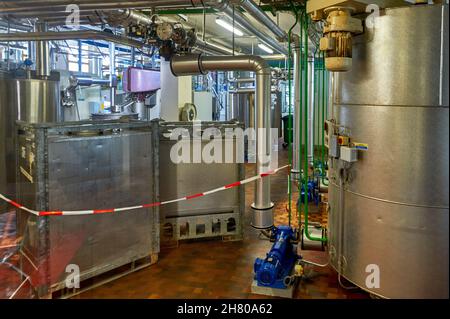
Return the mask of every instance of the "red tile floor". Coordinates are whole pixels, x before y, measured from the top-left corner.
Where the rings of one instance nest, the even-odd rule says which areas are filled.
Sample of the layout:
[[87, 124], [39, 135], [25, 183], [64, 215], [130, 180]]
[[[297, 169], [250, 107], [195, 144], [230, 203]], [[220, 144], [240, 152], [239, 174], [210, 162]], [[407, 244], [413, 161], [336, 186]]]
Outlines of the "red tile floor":
[[[250, 290], [253, 274], [253, 264], [256, 257], [264, 257], [271, 246], [270, 241], [259, 239], [259, 233], [249, 226], [251, 214], [248, 208], [253, 197], [253, 185], [248, 183], [245, 187], [246, 195], [246, 205], [244, 237], [243, 241], [234, 241], [208, 240], [189, 242], [180, 242], [177, 248], [163, 248], [159, 256], [159, 260], [156, 264], [76, 296], [73, 298], [266, 298], [266, 296], [252, 294]], [[337, 274], [329, 267], [322, 268], [314, 266], [306, 266], [305, 271], [308, 278], [301, 281], [294, 295], [295, 298], [331, 298], [369, 298], [368, 294], [360, 290], [346, 290], [341, 288], [337, 280]], [[271, 177], [272, 193], [272, 200], [276, 203], [275, 210], [275, 224], [287, 224], [288, 218], [286, 207], [288, 202], [287, 189], [287, 176], [285, 171]], [[19, 276], [7, 267], [0, 265], [0, 298], [7, 298], [21, 282]], [[13, 244], [14, 240], [7, 236], [13, 224], [12, 217], [0, 216], [1, 246], [7, 246]], [[306, 259], [325, 264], [328, 258], [325, 252], [317, 251], [301, 251], [302, 256]], [[320, 211], [312, 215], [313, 220], [326, 224], [326, 219]], [[25, 298], [30, 296], [29, 287], [24, 286], [16, 297]], [[287, 163], [287, 151], [281, 150], [279, 158], [280, 165]], [[249, 163], [246, 167], [246, 176], [253, 176], [253, 166]], [[293, 224], [297, 225], [295, 205], [293, 205]], [[0, 248], [0, 259], [3, 254], [2, 248]]]

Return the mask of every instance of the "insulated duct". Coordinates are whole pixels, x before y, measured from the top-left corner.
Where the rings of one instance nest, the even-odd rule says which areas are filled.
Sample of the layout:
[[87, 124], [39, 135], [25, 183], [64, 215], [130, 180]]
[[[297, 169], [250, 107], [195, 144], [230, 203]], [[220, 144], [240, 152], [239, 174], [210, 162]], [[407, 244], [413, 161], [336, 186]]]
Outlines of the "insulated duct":
[[[256, 115], [256, 173], [259, 174], [264, 173], [270, 170], [271, 140], [270, 134], [271, 122], [271, 98], [270, 94], [271, 86], [271, 69], [265, 60], [260, 57], [251, 55], [233, 56], [205, 56], [194, 54], [180, 56], [174, 56], [171, 61], [171, 67], [172, 73], [177, 76], [205, 74], [211, 71], [251, 71], [255, 72], [256, 78], [256, 92], [255, 97]], [[254, 202], [251, 206], [254, 213], [252, 223], [252, 227], [263, 229], [273, 226], [273, 204], [270, 197], [270, 178], [267, 177], [256, 181]]]

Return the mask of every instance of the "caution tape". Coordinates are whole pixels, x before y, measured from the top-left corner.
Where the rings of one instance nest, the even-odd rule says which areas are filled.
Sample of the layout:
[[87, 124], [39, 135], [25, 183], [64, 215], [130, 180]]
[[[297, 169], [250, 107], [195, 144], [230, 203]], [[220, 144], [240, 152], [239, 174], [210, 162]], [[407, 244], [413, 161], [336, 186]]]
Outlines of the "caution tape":
[[143, 208], [147, 208], [159, 206], [182, 201], [189, 200], [208, 195], [232, 188], [252, 182], [270, 175], [274, 175], [280, 171], [289, 167], [289, 164], [276, 169], [233, 183], [217, 188], [208, 191], [187, 196], [176, 199], [140, 205], [126, 207], [106, 209], [79, 210], [75, 211], [36, 211], [26, 207], [0, 194], [0, 198], [19, 209], [28, 212], [37, 216], [57, 216], [62, 215], [67, 216], [82, 215], [99, 214], [119, 212], [129, 211]]

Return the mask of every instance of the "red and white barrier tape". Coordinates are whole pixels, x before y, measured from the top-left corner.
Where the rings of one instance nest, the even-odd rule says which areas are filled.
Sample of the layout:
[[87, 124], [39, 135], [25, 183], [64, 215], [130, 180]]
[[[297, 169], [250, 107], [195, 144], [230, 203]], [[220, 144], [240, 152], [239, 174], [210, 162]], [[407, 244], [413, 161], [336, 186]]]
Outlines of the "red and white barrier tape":
[[290, 165], [286, 165], [270, 171], [233, 183], [201, 193], [191, 195], [176, 199], [165, 201], [133, 206], [117, 208], [105, 209], [84, 210], [72, 211], [36, 211], [28, 208], [0, 194], [0, 198], [14, 206], [22, 210], [38, 216], [47, 216], [62, 215], [67, 216], [80, 215], [97, 214], [119, 212], [128, 211], [142, 208], [146, 208], [164, 205], [168, 204], [192, 199], [204, 196], [228, 189], [249, 183], [265, 177], [271, 175], [278, 173], [281, 170], [288, 168]]

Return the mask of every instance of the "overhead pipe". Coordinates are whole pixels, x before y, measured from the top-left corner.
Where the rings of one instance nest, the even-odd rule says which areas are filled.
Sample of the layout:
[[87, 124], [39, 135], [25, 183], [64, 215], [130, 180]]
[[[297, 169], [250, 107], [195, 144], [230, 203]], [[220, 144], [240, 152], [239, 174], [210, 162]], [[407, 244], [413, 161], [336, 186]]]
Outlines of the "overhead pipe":
[[276, 36], [279, 41], [283, 42], [287, 41], [288, 37], [287, 33], [270, 18], [253, 0], [235, 0], [235, 2], [239, 4], [245, 11], [258, 21], [269, 29]]
[[99, 10], [132, 8], [137, 9], [151, 9], [155, 7], [169, 7], [185, 8], [193, 6], [190, 1], [182, 0], [173, 0], [133, 1], [108, 0], [104, 1], [98, 0], [47, 0], [43, 1], [29, 0], [21, 0], [19, 1], [0, 1], [0, 14], [20, 14], [31, 9], [36, 12], [41, 11], [45, 11], [64, 12], [68, 5], [77, 5], [80, 10]]
[[[214, 52], [219, 55], [228, 55], [233, 54], [233, 50], [232, 49], [225, 46], [207, 41], [197, 37], [196, 42], [194, 47], [196, 47], [202, 50], [213, 52]], [[240, 53], [235, 51], [234, 53], [237, 55], [242, 54]]]
[[[226, 14], [230, 19], [234, 19], [236, 23], [257, 37], [267, 45], [285, 55], [287, 54], [286, 48], [278, 43], [278, 41], [261, 31], [250, 22], [241, 12], [234, 10], [230, 4], [229, 0], [175, 0], [153, 1], [150, 6], [148, 1], [103, 1], [71, 0], [66, 1], [60, 0], [34, 1], [22, 0], [19, 6], [13, 7], [16, 2], [7, 2], [1, 1], [0, 14], [10, 14], [15, 13], [18, 18], [21, 14], [30, 15], [29, 7], [33, 7], [33, 15], [39, 15], [39, 11], [46, 11], [50, 18], [56, 12], [65, 12], [66, 6], [70, 4], [74, 4], [78, 5], [80, 10], [101, 10], [110, 9], [133, 8], [143, 8], [136, 4], [144, 3], [144, 7], [153, 7], [168, 6], [172, 7], [177, 6], [191, 7], [206, 6], [211, 7]], [[266, 14], [264, 19], [260, 22], [266, 25], [270, 23], [271, 19]], [[129, 10], [130, 18], [134, 14], [139, 14]], [[141, 13], [139, 17], [146, 16]], [[257, 15], [256, 11], [253, 11], [255, 16]], [[274, 24], [276, 26], [275, 31], [279, 28]], [[246, 5], [250, 8], [250, 4]], [[280, 33], [278, 30], [274, 32]], [[60, 8], [57, 6], [64, 6]]]
[[69, 79], [70, 83], [70, 87], [87, 86], [98, 85], [105, 86], [110, 84], [110, 80], [108, 79], [101, 79], [84, 76], [79, 76], [72, 75]]
[[[256, 173], [261, 174], [270, 171], [270, 161], [271, 149], [270, 126], [271, 128], [271, 71], [270, 67], [266, 61], [260, 57], [251, 55], [235, 56], [206, 56], [194, 54], [180, 56], [174, 56], [171, 61], [171, 67], [172, 73], [176, 76], [207, 74], [210, 71], [253, 71], [256, 75], [255, 113], [256, 121]], [[253, 215], [252, 226], [256, 228], [265, 229], [273, 226], [273, 203], [270, 196], [270, 179], [267, 177], [256, 181], [254, 202], [251, 206], [254, 213]]]
[[283, 54], [287, 55], [288, 52], [284, 46], [280, 45], [278, 41], [261, 31], [256, 27], [240, 12], [236, 10], [233, 10], [232, 6], [227, 4], [226, 6], [222, 6], [222, 12], [226, 14], [230, 19], [233, 19], [233, 15], [236, 23], [241, 26], [245, 30], [253, 34], [257, 37], [263, 42], [267, 45], [273, 48]]
[[[186, 5], [201, 6], [208, 6], [226, 14], [232, 20], [234, 15], [235, 22], [246, 30], [259, 38], [263, 42], [284, 54], [287, 54], [287, 50], [274, 39], [260, 30], [251, 23], [243, 14], [236, 10], [233, 11], [232, 5], [231, 5], [229, 0], [185, 0]], [[247, 5], [250, 9], [256, 19], [263, 24], [269, 27], [282, 39], [286, 39], [287, 37], [286, 33], [273, 22], [256, 4], [252, 6], [249, 2]], [[136, 23], [151, 23], [151, 18], [144, 14], [131, 10], [125, 10], [118, 14], [124, 16], [121, 18], [127, 18]], [[114, 17], [115, 13], [111, 13], [110, 16]], [[174, 0], [174, 2], [179, 3], [179, 0]], [[170, 0], [165, 2], [171, 2]], [[260, 13], [258, 15], [258, 9]]]
[[88, 39], [103, 40], [105, 41], [132, 47], [142, 48], [144, 44], [138, 41], [127, 38], [126, 37], [118, 36], [108, 32], [91, 30], [86, 30], [82, 31], [76, 31], [54, 32], [26, 32], [20, 33], [16, 32], [7, 34], [8, 33], [0, 33], [0, 41], [56, 41], [69, 40]]

